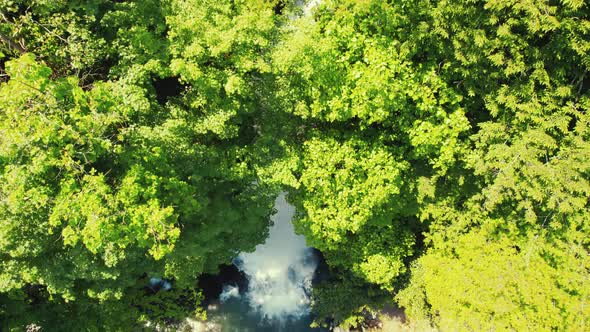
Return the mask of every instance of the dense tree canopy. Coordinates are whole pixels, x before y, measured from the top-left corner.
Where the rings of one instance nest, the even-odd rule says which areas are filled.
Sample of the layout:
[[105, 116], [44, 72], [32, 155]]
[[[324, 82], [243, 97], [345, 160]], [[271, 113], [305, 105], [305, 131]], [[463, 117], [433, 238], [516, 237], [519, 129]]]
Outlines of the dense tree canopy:
[[[8, 38], [23, 37], [22, 51], [4, 43], [5, 75], [0, 87], [0, 161], [1, 307], [3, 328], [17, 327], [24, 322], [58, 330], [98, 329], [129, 330], [137, 321], [170, 322], [175, 309], [185, 316], [197, 308], [199, 297], [193, 289], [195, 280], [202, 272], [213, 272], [220, 263], [227, 263], [241, 251], [251, 250], [266, 237], [275, 190], [257, 182], [245, 143], [252, 139], [246, 124], [257, 105], [254, 82], [268, 69], [252, 63], [253, 55], [263, 53], [272, 40], [275, 26], [273, 7], [252, 2], [235, 8], [223, 3], [200, 4], [184, 1], [166, 2], [83, 3], [37, 2], [8, 6], [3, 27]], [[163, 277], [174, 281], [174, 291], [145, 295], [149, 277]], [[232, 42], [221, 48], [218, 42], [228, 33]], [[207, 26], [185, 25], [195, 19]], [[257, 38], [255, 44], [238, 40]], [[162, 308], [177, 303], [184, 308]]]
[[[0, 329], [21, 330], [32, 323], [48, 330], [129, 330], [147, 322], [171, 324], [197, 310], [201, 298], [194, 279], [260, 243], [267, 234], [273, 199], [282, 187], [297, 210], [295, 229], [324, 254], [332, 275], [314, 290], [314, 308], [320, 324], [329, 318], [349, 326], [361, 323], [366, 313], [395, 302], [404, 307], [410, 320], [422, 320], [441, 330], [589, 330], [590, 307], [590, 6], [584, 0], [525, 0], [415, 1], [341, 0], [323, 1], [305, 16], [295, 1], [98, 0], [82, 1], [0, 0]], [[166, 278], [175, 284], [171, 292], [149, 289], [150, 277]]]
[[[291, 100], [286, 110], [304, 120], [304, 136], [294, 174], [300, 174], [291, 197], [301, 215], [296, 223], [311, 243], [325, 252], [329, 265], [337, 270], [344, 283], [358, 286], [358, 278], [389, 292], [407, 288], [396, 296], [411, 318], [428, 319], [443, 330], [535, 329], [587, 329], [589, 289], [588, 263], [590, 146], [588, 140], [590, 26], [588, 5], [580, 1], [553, 3], [549, 1], [498, 1], [432, 2], [332, 1], [318, 7], [312, 20], [304, 19], [294, 25], [275, 52], [282, 96]], [[369, 302], [355, 303], [347, 301], [350, 314], [361, 312]], [[342, 289], [340, 282], [325, 285]], [[375, 295], [369, 286], [365, 297]], [[319, 300], [317, 306], [333, 305]]]

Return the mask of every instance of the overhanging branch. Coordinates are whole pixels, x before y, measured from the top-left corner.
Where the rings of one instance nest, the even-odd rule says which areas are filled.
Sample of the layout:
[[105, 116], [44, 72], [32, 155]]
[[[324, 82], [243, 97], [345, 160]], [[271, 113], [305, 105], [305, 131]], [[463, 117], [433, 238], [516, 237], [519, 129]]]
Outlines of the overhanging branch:
[[12, 48], [16, 50], [21, 54], [27, 53], [26, 52], [26, 50], [20, 45], [12, 40], [8, 37], [1, 33], [0, 34], [0, 39], [3, 43], [7, 44], [10, 48]]

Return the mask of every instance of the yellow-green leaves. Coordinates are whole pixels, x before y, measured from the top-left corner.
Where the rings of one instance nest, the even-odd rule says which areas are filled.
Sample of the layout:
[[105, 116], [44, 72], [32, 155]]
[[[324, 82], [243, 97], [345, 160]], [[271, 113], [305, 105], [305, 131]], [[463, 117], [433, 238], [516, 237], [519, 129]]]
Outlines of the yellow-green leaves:
[[387, 257], [382, 254], [368, 256], [359, 266], [360, 271], [369, 282], [380, 285], [389, 290], [393, 290], [391, 285], [395, 278], [404, 270], [402, 261], [395, 257]]
[[[587, 86], [583, 83], [588, 67], [578, 50], [588, 41], [587, 34], [579, 32], [587, 27], [588, 12], [572, 2], [565, 3], [568, 9], [545, 1], [489, 1], [484, 4], [465, 2], [454, 4], [439, 1], [432, 10], [437, 33], [442, 37], [439, 45], [445, 49], [449, 38], [453, 44], [443, 53], [440, 77], [449, 82], [453, 80], [463, 97], [465, 116], [452, 119], [458, 130], [450, 130], [461, 148], [455, 150], [456, 162], [446, 163], [462, 169], [452, 170], [444, 177], [421, 178], [419, 188], [420, 201], [437, 203], [421, 205], [421, 218], [430, 224], [426, 237], [431, 246], [414, 268], [410, 285], [399, 296], [410, 317], [433, 319], [443, 330], [561, 329], [574, 331], [584, 329], [579, 320], [586, 315], [581, 304], [588, 300], [585, 271], [589, 253], [577, 250], [586, 242], [579, 234], [588, 231], [588, 211], [589, 179], [587, 119]], [[442, 140], [433, 126], [419, 123], [414, 129], [432, 133], [434, 143]], [[466, 140], [467, 124], [461, 118], [471, 121], [473, 135]], [[567, 280], [577, 280], [568, 285], [559, 273], [568, 274]], [[570, 27], [572, 15], [582, 19]], [[442, 138], [449, 147], [456, 144]]]
[[[31, 53], [27, 53], [21, 57], [12, 61], [8, 61], [6, 65], [6, 72], [13, 82], [9, 83], [9, 85], [3, 86], [3, 89], [10, 89], [12, 86], [14, 90], [18, 87], [25, 90], [36, 90], [34, 92], [38, 92], [43, 93], [48, 82], [48, 79], [51, 74], [51, 70], [46, 66], [36, 62], [35, 55]], [[21, 94], [14, 92], [13, 97], [16, 97]]]
[[341, 143], [332, 139], [312, 140], [307, 142], [304, 154], [303, 169], [300, 181], [304, 192], [302, 203], [308, 216], [310, 224], [305, 226], [310, 229], [312, 234], [322, 239], [322, 245], [330, 246], [332, 242], [339, 242], [347, 232], [356, 233], [367, 223], [371, 223], [372, 219], [387, 211], [387, 204], [399, 194], [403, 181], [401, 177], [401, 171], [407, 166], [403, 163], [396, 161], [395, 157], [383, 147], [378, 145], [370, 146], [356, 139]]
[[[0, 1], [4, 6], [0, 21], [0, 57], [6, 71], [0, 75], [0, 313], [11, 311], [9, 322], [42, 322], [51, 327], [88, 316], [98, 330], [123, 329], [110, 319], [133, 307], [121, 321], [170, 321], [180, 310], [169, 302], [185, 297], [189, 303], [201, 297], [186, 290], [202, 272], [214, 272], [219, 263], [230, 261], [240, 251], [251, 250], [265, 238], [274, 195], [282, 186], [297, 209], [295, 224], [310, 244], [322, 251], [332, 271], [331, 283], [320, 286], [313, 299], [320, 320], [327, 317], [353, 325], [405, 287], [398, 298], [410, 317], [426, 318], [443, 330], [519, 330], [550, 329], [583, 330], [587, 313], [590, 182], [590, 26], [588, 5], [582, 0], [392, 1], [364, 0], [322, 1], [310, 16], [287, 18], [297, 1], [138, 0], [118, 1]], [[149, 275], [173, 279], [175, 291], [146, 297], [143, 288]], [[63, 330], [81, 330], [67, 325]]]
[[430, 116], [415, 120], [413, 127], [409, 130], [410, 142], [415, 148], [416, 156], [428, 158], [431, 165], [441, 173], [444, 174], [448, 167], [452, 166], [455, 161], [456, 156], [465, 152], [463, 144], [459, 139], [459, 136], [467, 131], [470, 127], [469, 123], [463, 111], [459, 109], [448, 115], [442, 110]]
[[[465, 331], [494, 329], [499, 330], [559, 329], [570, 331], [584, 330], [587, 324], [585, 320], [590, 311], [584, 304], [590, 299], [588, 278], [586, 269], [590, 261], [587, 252], [577, 257], [579, 253], [560, 241], [550, 244], [538, 236], [531, 236], [527, 242], [518, 243], [506, 238], [494, 238], [488, 234], [477, 232], [458, 237], [450, 253], [431, 252], [419, 259], [409, 288], [400, 293], [401, 304], [408, 308], [407, 313], [414, 318], [422, 318], [424, 314], [431, 316], [441, 329]], [[426, 296], [428, 307], [420, 307], [419, 292]]]
[[[80, 242], [90, 251], [94, 254], [106, 255], [107, 249], [111, 252], [107, 264], [112, 267], [117, 264], [112, 253], [113, 249], [122, 252], [126, 247], [137, 246], [146, 248], [155, 259], [160, 259], [167, 253], [171, 252], [180, 233], [179, 229], [175, 226], [177, 218], [172, 207], [162, 207], [157, 199], [152, 198], [146, 201], [142, 198], [128, 199], [129, 184], [124, 184], [116, 196], [112, 194], [111, 189], [105, 182], [105, 176], [92, 176], [86, 175], [79, 184], [72, 180], [62, 184], [62, 190], [56, 201], [52, 212], [49, 218], [52, 231], [63, 227], [62, 233], [64, 245], [73, 246]], [[145, 188], [137, 188], [139, 192]]]
[[[115, 2], [103, 0], [80, 2], [34, 0], [29, 4], [9, 5], [2, 14], [0, 33], [39, 53], [17, 57], [17, 51], [8, 48], [5, 74], [0, 75], [0, 283], [0, 329], [34, 322], [45, 327], [60, 326], [65, 330], [93, 329], [130, 330], [145, 322], [172, 321], [193, 310], [200, 297], [185, 291], [194, 287], [196, 277], [205, 272], [214, 273], [220, 263], [229, 263], [240, 251], [251, 250], [266, 237], [275, 189], [256, 179], [256, 169], [262, 170], [267, 165], [253, 165], [257, 158], [269, 160], [274, 154], [260, 152], [251, 147], [261, 137], [263, 122], [274, 122], [273, 117], [261, 117], [262, 111], [275, 110], [276, 102], [271, 91], [273, 84], [268, 53], [276, 41], [279, 18], [273, 11], [276, 2], [244, 1], [161, 1], [155, 0]], [[155, 297], [145, 292], [147, 274], [174, 280], [174, 296], [160, 296], [181, 305], [156, 304]], [[16, 304], [10, 314], [4, 315], [5, 303]], [[269, 147], [267, 136], [259, 146]]]
[[[416, 240], [423, 237], [426, 254], [411, 271], [411, 282], [402, 300], [413, 317], [432, 319], [444, 329], [528, 329], [560, 326], [558, 315], [539, 316], [551, 301], [570, 317], [582, 317], [576, 304], [571, 306], [552, 297], [568, 288], [562, 284], [549, 286], [542, 272], [529, 273], [520, 253], [509, 245], [522, 249], [529, 238], [538, 238], [545, 251], [552, 246], [577, 248], [587, 242], [579, 236], [588, 230], [589, 181], [588, 91], [589, 49], [588, 8], [577, 1], [491, 1], [419, 1], [415, 2], [351, 1], [323, 2], [312, 16], [298, 20], [285, 29], [285, 38], [273, 55], [279, 95], [285, 101], [285, 110], [301, 121], [292, 144], [304, 146], [293, 150], [300, 160], [289, 164], [297, 181], [284, 177], [294, 189], [291, 196], [300, 214], [296, 224], [308, 241], [324, 251], [328, 263], [339, 272], [340, 280], [363, 280], [390, 293], [406, 271]], [[586, 260], [587, 252], [556, 259], [533, 249], [532, 261], [549, 275], [560, 269], [565, 270]], [[588, 294], [570, 290], [583, 285], [577, 284], [568, 290], [572, 303], [585, 303]], [[543, 283], [544, 294], [524, 295], [525, 284]], [[493, 279], [495, 268], [501, 273], [515, 273]], [[330, 309], [315, 306], [323, 314]], [[581, 268], [571, 275], [581, 276]], [[532, 325], [519, 325], [524, 319]]]

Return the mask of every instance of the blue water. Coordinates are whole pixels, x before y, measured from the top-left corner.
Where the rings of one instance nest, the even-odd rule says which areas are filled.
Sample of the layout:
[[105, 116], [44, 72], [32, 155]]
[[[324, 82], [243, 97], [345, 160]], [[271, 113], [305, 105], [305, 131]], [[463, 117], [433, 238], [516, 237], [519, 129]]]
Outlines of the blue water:
[[296, 318], [289, 318], [278, 320], [272, 320], [264, 319], [260, 313], [252, 310], [248, 302], [239, 298], [233, 298], [220, 305], [217, 310], [208, 310], [208, 322], [213, 324], [217, 327], [210, 331], [231, 332], [304, 332], [313, 331], [315, 332], [328, 331], [327, 329], [309, 327], [313, 319], [308, 315]]

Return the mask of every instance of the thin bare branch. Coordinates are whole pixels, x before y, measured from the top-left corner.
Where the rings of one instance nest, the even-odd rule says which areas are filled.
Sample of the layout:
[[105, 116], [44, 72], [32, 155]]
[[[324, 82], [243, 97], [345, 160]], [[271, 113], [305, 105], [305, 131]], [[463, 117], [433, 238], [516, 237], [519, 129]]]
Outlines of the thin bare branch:
[[27, 53], [26, 52], [26, 50], [19, 44], [15, 42], [7, 36], [1, 33], [0, 34], [0, 40], [6, 44], [11, 48], [15, 49], [16, 50], [21, 54]]

